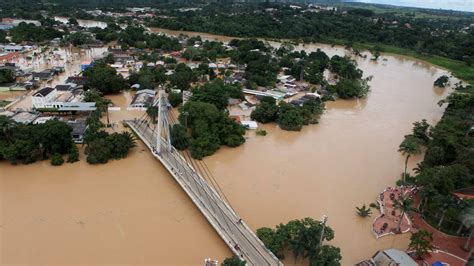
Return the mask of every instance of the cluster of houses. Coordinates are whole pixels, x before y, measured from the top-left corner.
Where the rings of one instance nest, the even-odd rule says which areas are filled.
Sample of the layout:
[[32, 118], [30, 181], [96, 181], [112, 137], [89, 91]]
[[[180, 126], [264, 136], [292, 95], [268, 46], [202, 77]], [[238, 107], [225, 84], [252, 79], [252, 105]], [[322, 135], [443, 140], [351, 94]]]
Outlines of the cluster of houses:
[[73, 83], [66, 83], [68, 84], [58, 85], [54, 88], [50, 87], [46, 87], [39, 90], [35, 92], [32, 96], [32, 100], [33, 108], [38, 111], [43, 112], [80, 112], [93, 111], [96, 109], [95, 102], [84, 102], [84, 92], [82, 88], [78, 88], [77, 84]]
[[94, 17], [105, 16], [116, 18], [127, 18], [140, 19], [151, 18], [155, 17], [155, 12], [158, 10], [150, 7], [129, 7], [131, 8], [126, 8], [126, 12], [119, 12], [103, 11], [99, 9], [89, 10], [83, 10], [88, 14], [94, 16]]
[[84, 136], [87, 128], [86, 118], [68, 119], [64, 118], [55, 116], [46, 116], [41, 114], [37, 112], [19, 111], [18, 110], [13, 112], [9, 111], [0, 112], [0, 115], [4, 115], [8, 117], [14, 121], [18, 123], [25, 124], [42, 124], [48, 121], [53, 119], [57, 119], [66, 123], [72, 128], [71, 135], [72, 138], [75, 143], [82, 144], [84, 140]]
[[[58, 119], [64, 121], [73, 129], [71, 134], [73, 139], [76, 143], [82, 143], [84, 134], [87, 128], [85, 116], [77, 116], [72, 120], [62, 117], [57, 116], [57, 114], [64, 113], [77, 114], [90, 112], [96, 110], [95, 102], [84, 102], [84, 92], [83, 87], [85, 83], [85, 78], [81, 76], [72, 76], [67, 79], [64, 84], [57, 85], [54, 87], [44, 87], [36, 91], [31, 95], [32, 105], [32, 110], [23, 110], [19, 109], [12, 111], [3, 111], [0, 114], [10, 117], [14, 122], [25, 124], [41, 124], [52, 119]], [[36, 72], [32, 74], [34, 80], [36, 77], [39, 82], [49, 80], [54, 75], [53, 72], [48, 70], [49, 71]]]
[[0, 30], [9, 30], [17, 26], [22, 22], [24, 22], [28, 24], [33, 24], [36, 26], [41, 26], [41, 24], [39, 21], [35, 20], [16, 19], [10, 18], [2, 18], [0, 22]]

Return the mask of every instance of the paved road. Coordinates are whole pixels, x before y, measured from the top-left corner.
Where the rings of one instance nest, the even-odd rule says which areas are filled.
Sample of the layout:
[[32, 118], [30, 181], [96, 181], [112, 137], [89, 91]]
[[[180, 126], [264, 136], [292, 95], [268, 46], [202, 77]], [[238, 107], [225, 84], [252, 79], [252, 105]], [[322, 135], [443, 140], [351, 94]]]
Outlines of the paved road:
[[161, 154], [156, 153], [154, 147], [156, 144], [156, 134], [144, 123], [139, 120], [125, 121], [134, 130], [151, 151], [156, 158], [163, 164], [199, 209], [221, 237], [233, 252], [247, 262], [247, 265], [256, 265], [260, 266], [269, 265], [283, 265], [263, 244], [248, 226], [239, 217], [232, 209], [206, 181], [202, 176], [197, 173], [192, 165], [188, 163], [184, 157], [174, 147], [168, 152], [165, 141], [161, 141]]

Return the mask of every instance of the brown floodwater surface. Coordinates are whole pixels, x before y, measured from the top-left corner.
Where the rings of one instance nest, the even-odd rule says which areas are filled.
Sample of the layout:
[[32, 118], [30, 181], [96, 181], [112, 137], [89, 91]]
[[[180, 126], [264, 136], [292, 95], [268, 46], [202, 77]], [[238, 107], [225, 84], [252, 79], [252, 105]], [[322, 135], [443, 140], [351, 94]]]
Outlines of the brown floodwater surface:
[[[449, 90], [433, 89], [433, 82], [438, 76], [448, 72], [406, 58], [383, 55], [378, 63], [362, 58], [356, 59], [366, 76], [372, 75], [371, 91], [367, 99], [357, 100], [328, 102], [326, 112], [318, 125], [307, 126], [300, 132], [286, 132], [271, 124], [261, 126], [269, 133], [264, 137], [256, 136], [254, 131], [247, 132], [247, 143], [237, 148], [221, 148], [215, 155], [204, 159], [235, 210], [254, 230], [262, 226], [273, 227], [281, 222], [307, 217], [318, 219], [323, 215], [328, 215], [328, 223], [335, 231], [335, 239], [329, 243], [341, 248], [344, 265], [351, 265], [371, 256], [379, 249], [394, 248], [407, 249], [409, 234], [386, 237], [376, 240], [370, 230], [374, 217], [364, 219], [356, 216], [355, 207], [374, 202], [379, 192], [396, 181], [403, 170], [404, 158], [396, 151], [403, 137], [410, 132], [413, 122], [424, 118], [433, 125], [440, 119], [444, 110], [436, 104], [445, 97]], [[119, 263], [165, 265], [200, 265], [207, 256], [221, 260], [230, 255], [230, 251], [164, 168], [140, 145], [125, 159], [98, 166], [88, 165], [83, 157], [80, 163], [51, 167], [47, 161], [28, 165], [12, 166], [4, 162], [0, 164], [0, 262], [4, 264], [35, 263], [84, 264]], [[111, 122], [118, 122], [125, 118], [142, 116], [143, 111], [125, 111], [132, 94], [127, 93], [109, 97], [123, 110], [110, 112]], [[320, 47], [330, 54], [345, 54], [344, 50], [339, 47], [304, 45], [308, 52]], [[411, 168], [422, 156], [410, 159]], [[289, 257], [284, 264], [291, 265], [295, 261]]]

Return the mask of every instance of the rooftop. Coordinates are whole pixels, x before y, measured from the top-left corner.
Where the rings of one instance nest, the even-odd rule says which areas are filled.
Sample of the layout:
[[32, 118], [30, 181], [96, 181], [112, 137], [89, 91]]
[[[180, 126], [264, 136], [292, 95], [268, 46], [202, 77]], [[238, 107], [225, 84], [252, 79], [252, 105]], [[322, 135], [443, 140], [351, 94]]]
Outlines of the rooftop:
[[55, 90], [55, 89], [50, 87], [46, 87], [42, 89], [41, 89], [32, 95], [35, 97], [44, 97], [51, 93], [51, 92]]

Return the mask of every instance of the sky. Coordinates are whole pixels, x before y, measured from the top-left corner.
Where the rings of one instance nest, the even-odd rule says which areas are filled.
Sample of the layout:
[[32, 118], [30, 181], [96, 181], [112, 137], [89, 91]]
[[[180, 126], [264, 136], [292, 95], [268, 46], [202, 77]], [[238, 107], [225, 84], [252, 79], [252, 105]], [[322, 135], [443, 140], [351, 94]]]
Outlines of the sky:
[[474, 12], [474, 0], [349, 0], [351, 1], [358, 2], [373, 3], [395, 5], [400, 6], [404, 6], [426, 8], [440, 9], [453, 10]]

